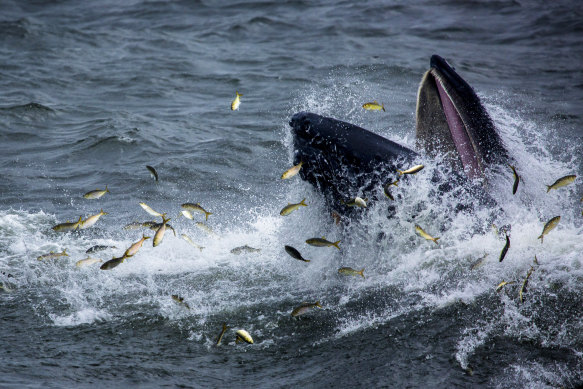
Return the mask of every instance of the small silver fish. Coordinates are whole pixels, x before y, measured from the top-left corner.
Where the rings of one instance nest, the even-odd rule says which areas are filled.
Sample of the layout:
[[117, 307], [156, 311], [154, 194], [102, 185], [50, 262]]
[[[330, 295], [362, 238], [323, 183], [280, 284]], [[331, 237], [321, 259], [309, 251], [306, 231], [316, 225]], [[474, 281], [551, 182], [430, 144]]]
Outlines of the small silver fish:
[[524, 302], [524, 294], [526, 293], [527, 289], [528, 282], [531, 275], [534, 270], [535, 269], [531, 266], [527, 273], [526, 278], [525, 278], [519, 291], [519, 299], [521, 303]]
[[240, 246], [232, 249], [230, 252], [237, 255], [241, 254], [244, 252], [249, 253], [260, 252], [261, 250], [262, 249], [257, 249], [249, 246], [247, 245], [243, 245], [245, 246]]
[[556, 180], [553, 184], [549, 185], [547, 185], [547, 193], [552, 189], [557, 189], [564, 186], [571, 184], [576, 179], [576, 175], [568, 175], [563, 177]]
[[543, 243], [543, 239], [546, 234], [547, 234], [558, 225], [559, 222], [561, 217], [559, 216], [555, 216], [546, 223], [541, 234], [537, 239], [541, 239], [541, 244]]
[[99, 189], [88, 192], [83, 195], [84, 198], [89, 199], [98, 199], [100, 198], [107, 193], [109, 193], [109, 191], [107, 185], [106, 186], [104, 190], [99, 190]]
[[325, 239], [325, 237], [321, 237], [323, 238], [311, 238], [307, 240], [306, 241], [307, 244], [318, 247], [328, 247], [333, 246], [340, 250], [339, 246], [340, 240], [339, 240], [335, 242], [331, 242]]
[[101, 216], [108, 215], [102, 210], [97, 214], [93, 215], [89, 217], [85, 220], [80, 222], [79, 229], [85, 229], [90, 227], [97, 223], [97, 222]]
[[163, 221], [161, 226], [157, 230], [153, 239], [153, 247], [155, 247], [159, 245], [162, 241], [166, 230], [166, 223], [171, 219], [167, 219], [163, 217]]
[[200, 229], [206, 232], [207, 234], [212, 235], [216, 235], [216, 234], [212, 229], [202, 222], [196, 222], [195, 225]]
[[282, 174], [281, 179], [288, 179], [298, 174], [304, 162], [302, 161], [300, 161], [300, 163], [292, 167], [287, 170]]
[[146, 167], [149, 171], [155, 180], [156, 181], [160, 180], [157, 172], [155, 168], [151, 166], [147, 165], [146, 166]]
[[291, 256], [296, 259], [299, 260], [306, 262], [310, 262], [310, 260], [303, 258], [303, 257], [298, 250], [293, 247], [286, 245], [284, 247], [286, 252]]
[[86, 250], [87, 255], [88, 254], [93, 253], [100, 251], [106, 250], [107, 249], [112, 248], [114, 249], [118, 247], [114, 246], [100, 245], [96, 245]]
[[78, 267], [87, 266], [95, 263], [99, 263], [103, 262], [101, 259], [88, 257], [87, 258], [80, 260], [76, 262], [76, 267]]
[[191, 238], [187, 235], [186, 234], [182, 234], [181, 237], [187, 242], [194, 247], [199, 249], [201, 252], [204, 247], [197, 244], [193, 242]]
[[506, 241], [505, 245], [502, 250], [499, 258], [499, 262], [502, 262], [506, 255], [510, 246], [510, 242], [509, 235], [506, 234]]
[[145, 241], [146, 240], [151, 238], [148, 236], [143, 235], [143, 236], [139, 241], [134, 243], [125, 251], [124, 256], [128, 258], [131, 257], [137, 253], [142, 246]]
[[338, 273], [345, 275], [351, 275], [356, 276], [360, 275], [362, 278], [366, 278], [365, 277], [363, 273], [365, 269], [364, 268], [360, 270], [356, 270], [352, 268], [348, 267], [342, 267], [338, 269]]
[[147, 212], [151, 215], [154, 216], [159, 217], [163, 217], [164, 214], [158, 212], [154, 210], [146, 204], [144, 202], [140, 202], [139, 205]]
[[399, 170], [397, 170], [399, 173], [399, 175], [410, 174], [414, 174], [420, 171], [424, 168], [424, 165], [417, 165], [415, 166], [414, 166], [409, 169], [403, 171]]
[[304, 314], [310, 311], [314, 308], [319, 307], [317, 308], [322, 308], [322, 307], [319, 301], [314, 302], [316, 303], [308, 303], [304, 302], [299, 306], [295, 308], [294, 309], [291, 314], [292, 317], [296, 317]]
[[110, 270], [116, 267], [122, 263], [127, 258], [124, 256], [121, 257], [113, 258], [110, 260], [104, 263], [103, 264], [100, 268], [102, 270]]
[[190, 310], [190, 306], [185, 302], [184, 303], [184, 298], [177, 295], [171, 295], [172, 298], [177, 304], [182, 306]]
[[436, 244], [438, 244], [437, 240], [441, 239], [438, 237], [433, 237], [423, 230], [420, 226], [416, 224], [415, 227], [416, 232], [422, 237], [426, 239], [426, 240], [430, 240], [434, 242]]
[[515, 281], [504, 281], [504, 280], [496, 287], [496, 290], [497, 292], [501, 291], [504, 286], [514, 284], [517, 282]]
[[363, 199], [357, 196], [357, 197], [351, 199], [347, 202], [345, 204], [350, 207], [357, 206], [362, 208], [366, 208], [368, 199], [367, 198]]
[[299, 203], [293, 204], [289, 203], [280, 211], [280, 215], [282, 216], [286, 216], [290, 214], [292, 212], [296, 210], [301, 206], [307, 206], [307, 204], [305, 202], [306, 199], [305, 198]]
[[241, 95], [242, 97], [243, 95], [238, 93], [238, 91], [236, 91], [236, 96], [234, 100], [232, 101], [231, 106], [231, 110], [238, 110], [241, 102], [240, 99]]
[[56, 253], [52, 251], [50, 253], [41, 255], [38, 257], [37, 258], [39, 261], [49, 259], [54, 259], [65, 256], [69, 256], [69, 255], [66, 251], [66, 249], [64, 249], [63, 252], [59, 253]]
[[514, 178], [514, 182], [512, 192], [513, 196], [517, 191], [517, 189], [521, 178], [518, 174], [514, 166], [510, 165], [509, 165], [513, 172]]
[[236, 331], [236, 343], [243, 341], [250, 344], [253, 344], [254, 342], [252, 338], [249, 333], [246, 330], [240, 329]]
[[199, 203], [194, 204], [192, 203], [186, 203], [181, 205], [181, 207], [188, 211], [197, 212], [199, 212], [205, 214], [205, 220], [208, 220], [208, 216], [213, 214], [211, 212], [207, 212]]

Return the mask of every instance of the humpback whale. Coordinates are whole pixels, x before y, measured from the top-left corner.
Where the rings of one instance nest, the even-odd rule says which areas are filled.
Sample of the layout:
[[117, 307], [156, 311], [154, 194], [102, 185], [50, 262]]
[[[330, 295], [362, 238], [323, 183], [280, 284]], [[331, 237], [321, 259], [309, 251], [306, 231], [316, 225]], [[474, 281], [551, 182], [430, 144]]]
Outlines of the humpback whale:
[[[433, 55], [430, 61], [430, 67], [423, 76], [417, 93], [416, 124], [416, 146], [431, 158], [441, 153], [453, 172], [448, 183], [441, 183], [440, 191], [456, 183], [469, 182], [470, 186], [482, 187], [493, 168], [508, 162], [509, 157], [490, 117], [472, 87], [441, 57]], [[336, 210], [347, 210], [340, 205], [355, 192], [372, 193], [391, 175], [395, 176], [398, 169], [406, 169], [419, 157], [419, 153], [360, 127], [343, 121], [307, 112], [299, 112], [292, 116], [290, 123], [293, 137], [294, 153], [294, 163], [305, 162], [299, 176], [324, 193], [329, 205]], [[493, 200], [480, 189], [473, 191], [480, 203], [492, 204]]]

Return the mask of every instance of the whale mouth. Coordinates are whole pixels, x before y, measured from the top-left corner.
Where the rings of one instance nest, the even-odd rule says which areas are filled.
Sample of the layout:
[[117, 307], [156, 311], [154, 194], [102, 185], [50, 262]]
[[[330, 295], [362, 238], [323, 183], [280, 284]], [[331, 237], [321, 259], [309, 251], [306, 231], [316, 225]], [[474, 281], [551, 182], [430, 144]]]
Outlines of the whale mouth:
[[446, 155], [446, 160], [452, 163], [457, 170], [463, 170], [470, 179], [479, 178], [484, 178], [486, 167], [491, 164], [504, 162], [508, 156], [490, 118], [473, 89], [456, 72], [443, 58], [435, 55], [431, 57], [430, 68], [423, 76], [418, 92], [417, 107], [417, 144], [432, 156], [441, 153]]

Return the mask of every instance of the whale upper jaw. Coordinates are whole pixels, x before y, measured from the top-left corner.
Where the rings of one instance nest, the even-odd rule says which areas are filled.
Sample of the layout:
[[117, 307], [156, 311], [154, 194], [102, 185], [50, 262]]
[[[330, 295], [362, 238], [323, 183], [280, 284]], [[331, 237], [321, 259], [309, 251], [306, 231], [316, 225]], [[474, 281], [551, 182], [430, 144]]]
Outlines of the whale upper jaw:
[[490, 117], [472, 87], [441, 57], [433, 55], [430, 61], [430, 68], [423, 76], [417, 95], [416, 124], [417, 147], [423, 148], [431, 157], [439, 153], [447, 154], [447, 160], [458, 170], [463, 170], [470, 179], [479, 178], [485, 178], [488, 167], [508, 162], [508, 155]]

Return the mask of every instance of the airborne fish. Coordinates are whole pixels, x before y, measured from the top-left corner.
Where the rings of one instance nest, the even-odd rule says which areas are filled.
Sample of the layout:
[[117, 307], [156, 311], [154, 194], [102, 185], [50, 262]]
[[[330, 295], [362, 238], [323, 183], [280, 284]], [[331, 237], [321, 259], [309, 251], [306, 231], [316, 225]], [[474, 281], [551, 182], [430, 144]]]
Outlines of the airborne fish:
[[[207, 212], [199, 203], [194, 204], [190, 203], [185, 203], [181, 205], [181, 207], [188, 211], [200, 212], [201, 213], [205, 214], [205, 220], [208, 220], [208, 216], [213, 214], [211, 212]], [[192, 218], [193, 217], [189, 218], [192, 219]]]
[[217, 339], [216, 344], [218, 346], [219, 346], [225, 333], [229, 328], [226, 324], [227, 323], [223, 323], [222, 328], [222, 330]]
[[245, 246], [240, 246], [232, 249], [230, 252], [237, 255], [241, 254], [244, 252], [249, 253], [260, 252], [261, 250], [262, 249], [257, 249], [249, 246], [247, 245], [243, 245]]
[[410, 174], [414, 174], [420, 171], [424, 168], [424, 165], [417, 165], [415, 166], [414, 166], [409, 169], [403, 171], [399, 170], [397, 170], [399, 173], [399, 175]]
[[85, 229], [90, 227], [97, 223], [97, 222], [101, 216], [108, 215], [102, 210], [97, 214], [93, 215], [89, 217], [85, 220], [80, 223], [79, 229]]
[[104, 190], [99, 190], [99, 189], [88, 192], [83, 195], [84, 198], [89, 199], [98, 199], [107, 193], [109, 193], [109, 191], [107, 185], [106, 186]]
[[367, 198], [363, 199], [357, 196], [357, 197], [351, 199], [347, 202], [345, 204], [350, 207], [357, 206], [362, 208], [366, 208], [368, 199]]
[[204, 231], [208, 234], [213, 236], [217, 234], [208, 226], [202, 222], [196, 222], [195, 225], [200, 229]]
[[307, 206], [307, 204], [305, 204], [305, 199], [306, 201], [305, 197], [300, 203], [293, 204], [289, 203], [280, 211], [280, 215], [282, 216], [286, 216], [290, 214], [292, 212], [296, 210], [301, 206]]
[[381, 110], [384, 112], [386, 112], [384, 105], [385, 104], [380, 104], [375, 100], [376, 101], [365, 103], [362, 107], [366, 110]]
[[147, 165], [146, 166], [146, 167], [149, 171], [155, 180], [156, 181], [160, 180], [157, 172], [155, 168], [151, 166]]
[[140, 202], [139, 205], [147, 212], [151, 215], [154, 216], [159, 217], [163, 217], [163, 214], [153, 210], [153, 209], [143, 202]]
[[189, 305], [185, 302], [184, 303], [184, 298], [177, 295], [172, 295], [171, 297], [177, 304], [182, 306], [190, 310], [190, 309]]
[[53, 230], [57, 232], [65, 232], [72, 231], [78, 229], [82, 221], [82, 216], [80, 216], [79, 220], [76, 222], [71, 222], [61, 223], [56, 225], [52, 227]]
[[122, 263], [127, 258], [124, 256], [120, 256], [122, 257], [113, 258], [110, 260], [104, 263], [100, 268], [102, 270], [110, 270], [116, 267]]
[[439, 244], [437, 242], [437, 240], [441, 239], [438, 237], [433, 237], [423, 230], [420, 226], [416, 224], [415, 227], [416, 232], [422, 237], [426, 239], [426, 240], [430, 240], [434, 242], [435, 244]]
[[499, 258], [499, 262], [502, 262], [506, 255], [510, 246], [510, 242], [509, 235], [506, 234], [506, 241], [505, 245], [502, 250]]
[[231, 110], [238, 110], [239, 107], [241, 102], [240, 103], [240, 98], [242, 95], [243, 94], [239, 94], [237, 90], [236, 92], [236, 96], [234, 100], [232, 101], [231, 106]]
[[524, 301], [524, 294], [526, 293], [527, 289], [528, 282], [531, 275], [534, 270], [535, 269], [531, 266], [527, 273], [526, 277], [523, 282], [523, 283], [519, 291], [519, 299], [521, 303]]
[[66, 253], [66, 249], [64, 249], [62, 253], [56, 253], [52, 251], [50, 253], [41, 255], [42, 256], [37, 257], [38, 260], [53, 259], [54, 259], [65, 256], [69, 256], [70, 255]]
[[325, 237], [321, 237], [323, 238], [311, 238], [307, 240], [306, 241], [307, 244], [318, 247], [328, 247], [333, 246], [340, 250], [339, 245], [338, 245], [341, 241], [339, 240], [335, 242], [331, 242], [325, 239]]
[[163, 221], [161, 226], [157, 230], [153, 239], [153, 247], [155, 247], [159, 245], [162, 241], [166, 230], [166, 223], [171, 219], [167, 219], [163, 217]]
[[148, 236], [143, 235], [143, 237], [137, 242], [133, 244], [125, 251], [124, 256], [129, 258], [136, 254], [142, 246], [145, 240], [150, 239], [150, 237]]
[[244, 329], [240, 329], [236, 331], [236, 343], [243, 341], [250, 344], [253, 344], [254, 342], [252, 338], [249, 333], [245, 330]]
[[338, 273], [345, 275], [351, 275], [356, 276], [360, 275], [362, 278], [366, 278], [365, 277], [363, 273], [365, 269], [364, 268], [360, 270], [356, 270], [352, 268], [348, 267], [342, 267], [338, 269]]
[[299, 306], [295, 308], [294, 309], [291, 314], [292, 317], [296, 317], [304, 314], [308, 312], [314, 308], [319, 307], [317, 308], [322, 308], [322, 307], [319, 301], [314, 302], [316, 303], [308, 303], [304, 302]]
[[555, 216], [546, 223], [541, 234], [537, 239], [541, 239], [541, 245], [543, 242], [544, 235], [545, 235], [549, 233], [549, 232], [557, 226], [560, 220], [560, 216]]
[[576, 175], [568, 175], [563, 177], [556, 180], [553, 184], [549, 185], [547, 185], [547, 193], [552, 189], [557, 189], [561, 187], [565, 186], [571, 183], [576, 179]]
[[512, 192], [513, 196], [517, 191], [518, 186], [521, 179], [521, 178], [518, 174], [514, 166], [510, 165], [509, 165], [513, 172], [514, 178], [514, 182]]
[[300, 163], [292, 167], [287, 170], [282, 174], [281, 179], [288, 179], [296, 175], [300, 170], [303, 164], [303, 161], [300, 161]]
[[76, 262], [76, 267], [80, 267], [97, 263], [103, 262], [101, 259], [88, 257], [87, 258], [80, 260]]
[[96, 252], [105, 250], [111, 248], [116, 248], [116, 246], [98, 245], [96, 245], [86, 250], [87, 255], [88, 254]]
[[285, 245], [284, 247], [286, 252], [291, 256], [296, 259], [306, 262], [310, 262], [310, 260], [303, 258], [299, 251], [291, 246]]
[[201, 252], [204, 247], [197, 244], [192, 241], [192, 240], [189, 236], [185, 234], [181, 234], [181, 237], [192, 246], [199, 249]]
[[504, 281], [504, 280], [496, 287], [496, 291], [498, 292], [501, 291], [504, 286], [507, 285], [515, 284], [517, 282], [515, 281]]

